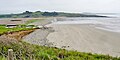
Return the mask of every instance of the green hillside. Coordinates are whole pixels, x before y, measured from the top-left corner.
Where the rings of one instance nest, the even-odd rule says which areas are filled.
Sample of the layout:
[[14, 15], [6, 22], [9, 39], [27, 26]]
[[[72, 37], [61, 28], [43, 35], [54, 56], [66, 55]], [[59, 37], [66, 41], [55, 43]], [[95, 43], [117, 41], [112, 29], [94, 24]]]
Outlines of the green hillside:
[[49, 17], [53, 16], [54, 18], [54, 16], [65, 17], [106, 17], [106, 16], [92, 15], [85, 14], [75, 13], [71, 13], [57, 12], [44, 12], [38, 11], [34, 12], [26, 11], [25, 12], [17, 14], [8, 14], [0, 15], [0, 18], [31, 18], [44, 17]]

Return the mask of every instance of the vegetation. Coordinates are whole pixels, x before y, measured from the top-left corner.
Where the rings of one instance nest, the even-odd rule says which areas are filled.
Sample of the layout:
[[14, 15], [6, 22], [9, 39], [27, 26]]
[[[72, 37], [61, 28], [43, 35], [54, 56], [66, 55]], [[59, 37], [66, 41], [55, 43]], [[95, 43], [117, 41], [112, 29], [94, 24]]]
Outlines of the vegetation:
[[[8, 32], [12, 32], [24, 30], [28, 30], [32, 28], [20, 27], [22, 28], [17, 27], [13, 28], [6, 28], [6, 26], [4, 25], [0, 25], [0, 35], [4, 34]], [[25, 24], [25, 26], [26, 26], [26, 25]]]
[[64, 49], [55, 48], [51, 47], [41, 46], [31, 44], [23, 42], [18, 42], [20, 43], [15, 44], [17, 43], [13, 43], [5, 45], [6, 44], [0, 43], [0, 59], [5, 60], [7, 59], [7, 50], [9, 49], [13, 49], [14, 51], [14, 56], [15, 60], [20, 60], [18, 59], [25, 60], [30, 60], [31, 57], [33, 60], [120, 60], [120, 58], [114, 57], [112, 57], [108, 55], [104, 55], [96, 54], [88, 53], [73, 51], [68, 51]]
[[39, 19], [31, 19], [26, 21], [25, 24], [26, 25], [36, 22], [46, 20], [43, 18]]
[[56, 12], [45, 12], [41, 15], [46, 16], [57, 16], [60, 15]]
[[31, 20], [26, 21], [25, 25], [26, 24], [28, 24], [33, 23], [39, 20], [36, 19]]
[[106, 17], [106, 16], [92, 15], [84, 14], [80, 13], [82, 14], [78, 13], [71, 13], [57, 12], [44, 12], [38, 11], [34, 12], [26, 11], [25, 12], [17, 14], [10, 14], [0, 15], [0, 18], [26, 18], [35, 17], [33, 18], [40, 17], [44, 17], [48, 16], [46, 17], [50, 16], [48, 17], [55, 16], [59, 16], [62, 17], [60, 16], [67, 17]]

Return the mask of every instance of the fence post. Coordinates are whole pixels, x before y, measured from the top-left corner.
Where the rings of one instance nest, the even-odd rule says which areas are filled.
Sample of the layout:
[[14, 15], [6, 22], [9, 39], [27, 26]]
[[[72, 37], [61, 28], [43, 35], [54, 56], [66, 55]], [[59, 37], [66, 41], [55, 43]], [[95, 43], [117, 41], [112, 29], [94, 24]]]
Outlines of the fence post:
[[8, 49], [8, 60], [14, 60], [13, 55], [13, 49]]

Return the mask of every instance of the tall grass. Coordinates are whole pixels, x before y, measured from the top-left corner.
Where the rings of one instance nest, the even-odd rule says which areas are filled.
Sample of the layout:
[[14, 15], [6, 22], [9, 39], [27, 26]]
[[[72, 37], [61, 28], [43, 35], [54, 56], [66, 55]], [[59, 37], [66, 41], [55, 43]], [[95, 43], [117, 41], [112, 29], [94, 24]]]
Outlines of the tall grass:
[[5, 45], [6, 44], [1, 43], [0, 46], [0, 59], [4, 60], [7, 59], [7, 50], [9, 49], [13, 49], [14, 53], [14, 59], [17, 60], [21, 59], [24, 60], [30, 60], [30, 58], [34, 60], [120, 60], [120, 58], [116, 57], [114, 57], [107, 55], [96, 54], [88, 53], [73, 51], [69, 51], [64, 49], [60, 49], [55, 47], [51, 47], [41, 46], [31, 44], [23, 42], [18, 42], [20, 43], [13, 43]]

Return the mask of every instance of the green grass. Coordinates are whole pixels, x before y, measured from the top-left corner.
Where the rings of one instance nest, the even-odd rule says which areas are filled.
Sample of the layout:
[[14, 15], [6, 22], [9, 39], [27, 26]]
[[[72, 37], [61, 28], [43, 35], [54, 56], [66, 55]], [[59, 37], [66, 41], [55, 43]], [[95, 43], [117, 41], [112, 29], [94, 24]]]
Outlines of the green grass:
[[21, 28], [17, 27], [13, 28], [5, 28], [5, 26], [0, 26], [0, 35], [1, 35], [8, 32], [12, 32], [24, 30], [28, 30], [32, 28], [24, 28], [26, 27]]
[[89, 53], [80, 52], [74, 51], [70, 51], [63, 49], [56, 48], [52, 47], [40, 46], [27, 43], [23, 42], [19, 42], [19, 43], [16, 44], [16, 43], [6, 45], [2, 43], [0, 45], [0, 59], [5, 60], [7, 56], [7, 50], [9, 49], [13, 49], [14, 51], [14, 55], [15, 53], [14, 58], [15, 56], [16, 60], [21, 58], [23, 60], [30, 60], [30, 57], [32, 57], [32, 59], [37, 60], [120, 60], [120, 58], [114, 57], [112, 57], [108, 55], [95, 54]]
[[25, 22], [26, 25], [32, 23], [45, 20], [45, 18], [40, 18], [42, 19], [35, 19], [29, 20]]
[[28, 24], [33, 23], [38, 21], [38, 19], [35, 19], [31, 20], [26, 21], [25, 25], [26, 24]]

